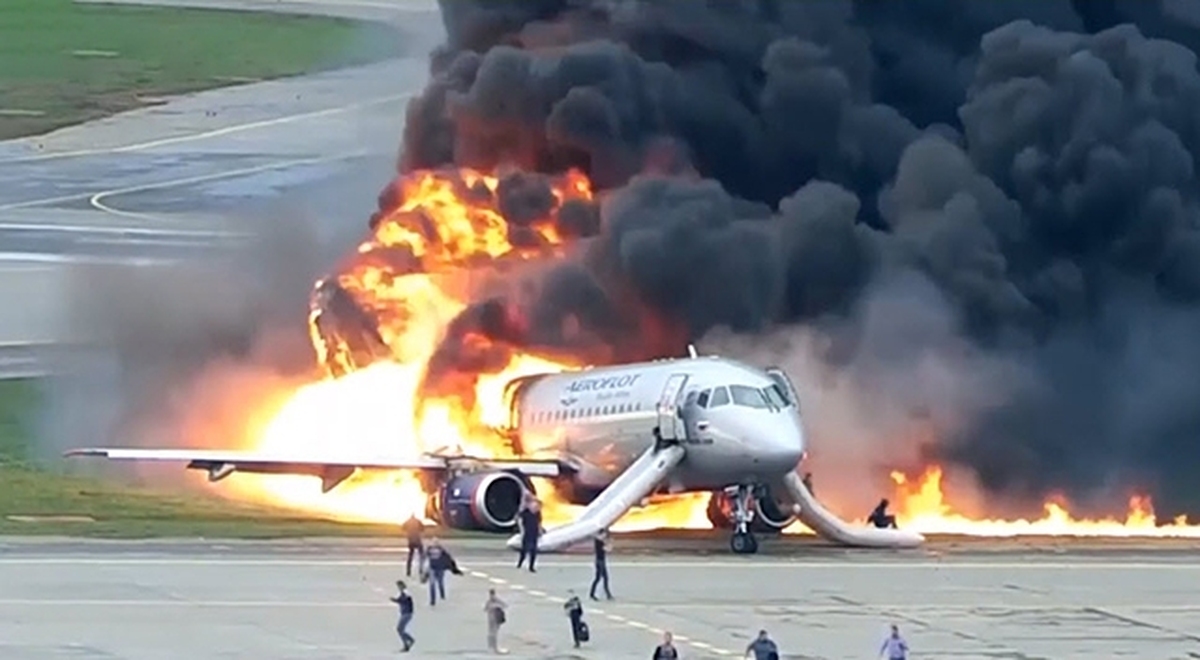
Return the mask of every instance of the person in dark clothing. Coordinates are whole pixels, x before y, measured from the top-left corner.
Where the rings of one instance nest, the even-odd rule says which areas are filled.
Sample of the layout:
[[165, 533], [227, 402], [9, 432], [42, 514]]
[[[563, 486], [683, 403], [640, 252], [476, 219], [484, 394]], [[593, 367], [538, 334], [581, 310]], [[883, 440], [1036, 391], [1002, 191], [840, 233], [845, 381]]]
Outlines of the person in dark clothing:
[[404, 652], [408, 652], [416, 641], [406, 630], [413, 617], [414, 611], [414, 605], [412, 597], [406, 592], [406, 584], [402, 581], [397, 581], [398, 595], [388, 599], [397, 604], [399, 609], [399, 618], [396, 630], [402, 642]]
[[673, 636], [671, 632], [665, 632], [664, 635], [663, 643], [657, 646], [651, 660], [678, 660], [679, 654], [673, 643]]
[[757, 637], [747, 648], [745, 654], [747, 656], [753, 655], [755, 660], [778, 660], [778, 648], [775, 642], [771, 640], [766, 630], [760, 630]]
[[593, 538], [594, 548], [594, 578], [590, 590], [590, 598], [597, 601], [596, 590], [602, 581], [607, 600], [613, 600], [609, 584], [609, 575], [607, 565], [607, 554], [610, 548], [610, 536], [606, 529], [601, 531]]
[[446, 600], [445, 585], [445, 574], [449, 572], [459, 576], [461, 572], [452, 556], [441, 545], [437, 538], [432, 538], [425, 554], [424, 572], [423, 579], [428, 579], [430, 594], [430, 606], [435, 606], [439, 595], [442, 600]]
[[402, 525], [406, 535], [408, 551], [406, 563], [406, 576], [411, 577], [414, 555], [417, 559], [417, 566], [419, 568], [424, 558], [424, 549], [423, 538], [424, 524], [414, 514]]
[[877, 528], [897, 528], [895, 516], [888, 514], [887, 509], [890, 502], [886, 499], [882, 499], [877, 506], [868, 517], [868, 521]]
[[569, 591], [570, 597], [563, 606], [568, 615], [571, 625], [572, 637], [575, 648], [579, 648], [581, 644], [587, 636], [584, 631], [586, 625], [583, 621], [583, 605], [572, 589]]
[[802, 478], [802, 482], [805, 487], [811, 495], [815, 495], [813, 487], [812, 478], [812, 472], [806, 472]]
[[537, 499], [531, 497], [517, 515], [521, 536], [521, 548], [517, 568], [521, 568], [526, 558], [529, 558], [529, 571], [533, 573], [537, 572], [535, 567], [542, 522], [541, 507]]

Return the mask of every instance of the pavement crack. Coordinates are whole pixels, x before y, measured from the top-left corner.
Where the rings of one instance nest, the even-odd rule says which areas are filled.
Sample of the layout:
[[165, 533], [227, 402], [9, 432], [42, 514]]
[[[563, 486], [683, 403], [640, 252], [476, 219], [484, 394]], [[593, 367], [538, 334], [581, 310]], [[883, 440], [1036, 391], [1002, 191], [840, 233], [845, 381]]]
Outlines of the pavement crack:
[[1097, 615], [1127, 624], [1132, 626], [1170, 635], [1180, 638], [1200, 642], [1200, 636], [1194, 635], [1155, 624], [1137, 619], [1130, 616], [1120, 614], [1098, 607], [1084, 607], [1081, 611]]

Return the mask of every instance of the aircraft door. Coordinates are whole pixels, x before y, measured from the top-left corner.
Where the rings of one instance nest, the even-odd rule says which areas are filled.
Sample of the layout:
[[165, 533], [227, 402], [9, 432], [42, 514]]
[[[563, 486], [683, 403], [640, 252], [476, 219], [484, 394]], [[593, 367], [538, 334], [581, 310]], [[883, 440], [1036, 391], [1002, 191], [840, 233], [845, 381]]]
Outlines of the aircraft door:
[[672, 374], [668, 379], [665, 385], [657, 407], [658, 423], [663, 439], [681, 441], [686, 438], [686, 430], [681, 413], [683, 390], [688, 378], [688, 374]]

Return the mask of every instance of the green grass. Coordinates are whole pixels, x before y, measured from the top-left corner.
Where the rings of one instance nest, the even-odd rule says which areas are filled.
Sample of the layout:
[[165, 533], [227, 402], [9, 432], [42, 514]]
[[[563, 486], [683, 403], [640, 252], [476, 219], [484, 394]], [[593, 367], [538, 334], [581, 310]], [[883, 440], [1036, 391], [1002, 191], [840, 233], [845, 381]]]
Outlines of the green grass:
[[73, 4], [70, 0], [0, 0], [0, 139], [36, 134], [145, 105], [158, 96], [189, 92], [255, 80], [282, 77], [377, 59], [400, 52], [397, 33], [381, 26], [337, 19], [226, 11], [106, 5]]
[[[191, 493], [170, 493], [151, 489], [126, 487], [96, 479], [70, 475], [40, 464], [31, 457], [32, 426], [41, 410], [40, 394], [36, 381], [0, 381], [0, 535], [69, 535], [129, 538], [180, 536], [222, 538], [277, 538], [307, 536], [398, 536], [396, 527], [388, 525], [344, 524], [330, 521], [308, 519], [291, 512], [249, 505]], [[41, 520], [32, 522], [14, 520], [12, 516], [59, 517], [69, 516], [88, 517], [94, 521]]]

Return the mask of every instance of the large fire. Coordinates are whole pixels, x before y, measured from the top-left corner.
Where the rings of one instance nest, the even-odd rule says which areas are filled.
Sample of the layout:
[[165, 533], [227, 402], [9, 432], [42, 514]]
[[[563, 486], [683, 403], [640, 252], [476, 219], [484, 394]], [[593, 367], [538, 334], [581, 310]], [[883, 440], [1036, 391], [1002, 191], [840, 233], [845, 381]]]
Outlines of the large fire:
[[[513, 350], [504, 368], [480, 375], [454, 396], [428, 397], [419, 390], [431, 358], [452, 321], [472, 303], [473, 273], [505, 262], [554, 257], [566, 246], [559, 215], [567, 203], [593, 203], [590, 182], [576, 171], [549, 180], [549, 192], [540, 212], [514, 222], [501, 207], [502, 178], [468, 170], [453, 172], [418, 172], [400, 177], [385, 195], [384, 210], [373, 219], [371, 234], [330, 278], [318, 283], [318, 297], [324, 305], [350, 304], [369, 321], [354, 329], [355, 341], [334, 341], [317, 306], [310, 320], [314, 347], [329, 376], [298, 389], [248, 448], [264, 452], [308, 450], [327, 456], [333, 450], [357, 457], [414, 457], [424, 452], [496, 456], [513, 454], [506, 438], [490, 429], [505, 423], [504, 387], [512, 378], [580, 366]], [[1063, 501], [1046, 502], [1044, 516], [1037, 520], [994, 520], [965, 515], [944, 499], [941, 468], [934, 465], [914, 480], [899, 472], [892, 474], [895, 492], [891, 499], [900, 524], [922, 532], [988, 536], [1039, 535], [1200, 537], [1200, 528], [1182, 519], [1158, 526], [1149, 498], [1133, 497], [1125, 519], [1082, 520], [1072, 517]], [[350, 521], [395, 523], [426, 512], [426, 495], [415, 474], [360, 473], [327, 494], [313, 477], [240, 475], [229, 483], [238, 496]], [[708, 528], [708, 493], [667, 497], [630, 512], [615, 529], [625, 531], [664, 528]], [[553, 490], [539, 488], [548, 525], [562, 522], [577, 514], [579, 508], [557, 500]], [[809, 532], [797, 522], [788, 532]], [[473, 342], [487, 342], [485, 337], [468, 337]]]
[[1168, 524], [1161, 524], [1157, 521], [1150, 497], [1135, 495], [1130, 497], [1124, 518], [1083, 519], [1072, 516], [1065, 498], [1054, 498], [1042, 503], [1043, 513], [1040, 518], [1008, 520], [966, 516], [946, 501], [942, 486], [943, 468], [935, 465], [928, 467], [914, 483], [904, 473], [896, 471], [890, 474], [896, 488], [896, 512], [899, 523], [927, 534], [947, 534], [996, 537], [1021, 536], [1154, 537], [1177, 537], [1200, 538], [1200, 525], [1190, 525], [1185, 516], [1179, 516]]

